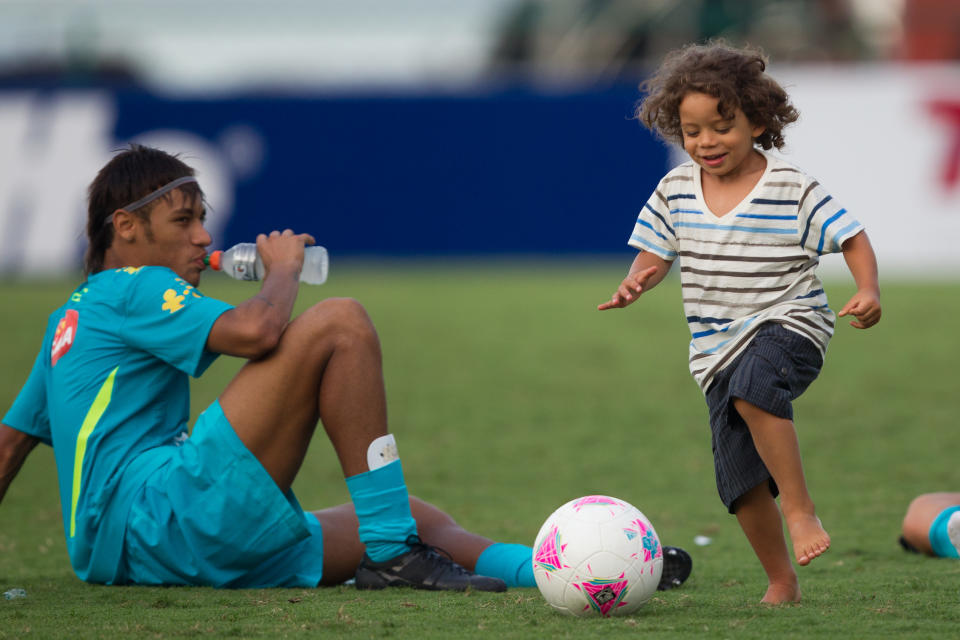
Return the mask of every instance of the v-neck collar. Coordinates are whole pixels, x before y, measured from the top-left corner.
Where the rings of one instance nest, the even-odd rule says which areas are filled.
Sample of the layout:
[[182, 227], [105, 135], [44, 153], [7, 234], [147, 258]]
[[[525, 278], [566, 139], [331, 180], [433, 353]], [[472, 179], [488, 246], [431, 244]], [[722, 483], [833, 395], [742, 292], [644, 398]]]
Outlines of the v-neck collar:
[[741, 209], [755, 197], [755, 193], [762, 187], [773, 167], [774, 162], [774, 158], [761, 149], [755, 149], [765, 158], [766, 164], [765, 169], [755, 184], [745, 197], [726, 213], [722, 215], [715, 214], [708, 206], [703, 192], [702, 181], [702, 167], [693, 161], [694, 177], [694, 192], [698, 202], [702, 208], [705, 216], [711, 217], [716, 220], [721, 220]]

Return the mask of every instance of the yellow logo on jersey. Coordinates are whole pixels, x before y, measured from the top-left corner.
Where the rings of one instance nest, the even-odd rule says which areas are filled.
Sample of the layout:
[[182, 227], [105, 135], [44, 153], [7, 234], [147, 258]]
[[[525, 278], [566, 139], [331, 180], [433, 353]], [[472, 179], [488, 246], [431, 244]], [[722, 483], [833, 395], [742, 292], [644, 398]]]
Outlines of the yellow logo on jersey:
[[120, 272], [123, 272], [129, 274], [135, 274], [143, 267], [127, 267], [119, 269]]
[[182, 293], [183, 296], [191, 295], [193, 297], [198, 299], [202, 297], [194, 288], [193, 286], [189, 284], [185, 281], [178, 277], [176, 278], [176, 282], [183, 285], [184, 289]]
[[164, 302], [162, 306], [162, 310], [168, 311], [172, 314], [182, 309], [184, 305], [182, 304], [185, 298], [183, 295], [178, 295], [174, 289], [169, 289], [164, 292], [163, 296]]

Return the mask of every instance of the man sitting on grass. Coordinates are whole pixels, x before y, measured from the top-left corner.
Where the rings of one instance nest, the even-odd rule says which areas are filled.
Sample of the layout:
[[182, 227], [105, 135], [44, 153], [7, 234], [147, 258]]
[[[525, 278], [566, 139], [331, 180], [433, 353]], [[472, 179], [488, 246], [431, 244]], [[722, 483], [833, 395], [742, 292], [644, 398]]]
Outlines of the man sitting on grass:
[[[31, 375], [0, 427], [0, 498], [38, 440], [54, 446], [67, 545], [75, 573], [85, 581], [110, 584], [184, 584], [234, 587], [303, 586], [341, 582], [356, 575], [358, 588], [400, 585], [434, 589], [503, 591], [505, 580], [467, 571], [463, 565], [498, 574], [517, 585], [520, 561], [507, 571], [486, 557], [529, 557], [529, 548], [499, 545], [466, 531], [435, 507], [408, 497], [394, 438], [388, 434], [380, 349], [376, 332], [362, 306], [350, 299], [331, 299], [318, 303], [291, 321], [304, 249], [314, 238], [287, 230], [257, 237], [257, 247], [267, 272], [259, 292], [236, 307], [205, 297], [197, 289], [211, 237], [204, 228], [204, 200], [192, 168], [162, 151], [136, 145], [114, 157], [99, 173], [89, 190], [87, 279], [51, 317]], [[304, 514], [290, 488], [320, 420], [340, 460], [353, 505]], [[220, 353], [250, 359], [217, 400], [201, 415], [188, 438], [189, 376], [200, 376]], [[459, 563], [436, 553], [431, 543], [445, 547]]]

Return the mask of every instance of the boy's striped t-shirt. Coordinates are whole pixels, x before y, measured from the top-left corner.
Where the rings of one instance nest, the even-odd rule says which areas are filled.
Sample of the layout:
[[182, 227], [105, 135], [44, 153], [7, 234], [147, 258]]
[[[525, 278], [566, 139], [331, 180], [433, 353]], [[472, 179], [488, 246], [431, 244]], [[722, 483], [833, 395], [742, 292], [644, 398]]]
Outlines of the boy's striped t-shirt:
[[668, 261], [679, 260], [684, 311], [692, 336], [689, 349], [690, 371], [705, 393], [715, 374], [739, 356], [761, 324], [772, 320], [812, 340], [824, 355], [836, 320], [815, 269], [822, 254], [840, 251], [842, 243], [864, 229], [816, 180], [776, 156], [764, 153], [768, 165], [758, 183], [742, 202], [723, 216], [714, 215], [706, 205], [702, 189], [700, 167], [690, 160], [669, 172], [661, 181], [639, 216], [628, 244], [640, 250], [649, 251]]

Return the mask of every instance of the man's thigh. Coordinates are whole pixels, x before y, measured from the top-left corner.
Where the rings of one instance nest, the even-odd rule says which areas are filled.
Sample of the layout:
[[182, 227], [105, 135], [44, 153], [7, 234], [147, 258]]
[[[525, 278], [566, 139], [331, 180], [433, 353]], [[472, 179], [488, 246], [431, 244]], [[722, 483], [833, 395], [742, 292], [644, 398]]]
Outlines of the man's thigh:
[[293, 320], [284, 333], [277, 348], [265, 358], [245, 364], [220, 396], [220, 404], [237, 434], [251, 452], [259, 459], [281, 489], [289, 488], [302, 462], [320, 416], [320, 385], [327, 365], [344, 333], [353, 325], [370, 321], [361, 306], [352, 300], [332, 299], [315, 305]]

